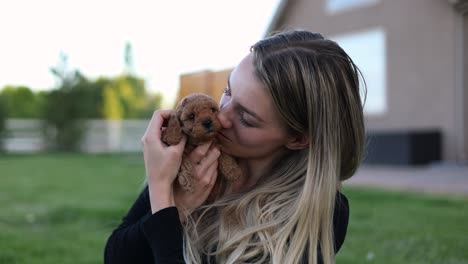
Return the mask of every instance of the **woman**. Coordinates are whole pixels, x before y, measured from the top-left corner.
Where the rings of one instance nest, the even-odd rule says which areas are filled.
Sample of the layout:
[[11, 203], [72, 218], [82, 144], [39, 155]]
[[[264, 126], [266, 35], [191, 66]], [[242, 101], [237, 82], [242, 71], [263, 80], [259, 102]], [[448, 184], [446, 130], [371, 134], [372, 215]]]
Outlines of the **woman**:
[[277, 34], [256, 43], [249, 53], [231, 73], [220, 104], [219, 118], [224, 128], [218, 137], [222, 151], [237, 157], [245, 176], [235, 182], [215, 201], [205, 202], [217, 177], [217, 158], [221, 150], [208, 144], [197, 147], [189, 156], [194, 165], [194, 173], [198, 182], [193, 193], [182, 192], [173, 184], [180, 165], [185, 139], [178, 145], [167, 147], [160, 140], [163, 123], [170, 116], [170, 111], [156, 111], [142, 140], [148, 184], [121, 224], [113, 233], [107, 242], [105, 255], [106, 263], [334, 263], [334, 256], [343, 243], [348, 223], [349, 212], [347, 198], [339, 192], [342, 181], [352, 176], [360, 164], [365, 137], [362, 106], [359, 87], [359, 70], [348, 55], [334, 42], [323, 38], [320, 34], [299, 30]]

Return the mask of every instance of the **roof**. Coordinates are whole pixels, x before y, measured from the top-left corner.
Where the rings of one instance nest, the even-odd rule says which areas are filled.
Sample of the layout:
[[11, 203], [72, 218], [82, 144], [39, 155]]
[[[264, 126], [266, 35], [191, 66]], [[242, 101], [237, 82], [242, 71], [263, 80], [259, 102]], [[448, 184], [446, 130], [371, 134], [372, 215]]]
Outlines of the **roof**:
[[448, 0], [455, 8], [457, 10], [461, 13], [464, 14], [468, 13], [468, 1], [466, 0]]
[[280, 1], [277, 8], [276, 9], [275, 13], [272, 18], [269, 25], [264, 33], [264, 37], [265, 37], [269, 36], [272, 32], [276, 31], [280, 25], [286, 13], [287, 6], [288, 6], [295, 0], [280, 0]]

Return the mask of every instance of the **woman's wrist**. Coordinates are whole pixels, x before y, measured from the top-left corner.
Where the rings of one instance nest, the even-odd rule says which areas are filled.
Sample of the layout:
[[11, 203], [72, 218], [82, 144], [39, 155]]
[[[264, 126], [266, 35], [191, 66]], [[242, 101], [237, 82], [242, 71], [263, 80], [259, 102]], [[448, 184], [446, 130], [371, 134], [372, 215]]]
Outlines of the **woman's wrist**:
[[159, 184], [152, 186], [149, 183], [149, 192], [151, 208], [153, 214], [158, 211], [165, 208], [175, 206], [175, 201], [173, 191], [173, 189], [171, 185], [163, 185]]

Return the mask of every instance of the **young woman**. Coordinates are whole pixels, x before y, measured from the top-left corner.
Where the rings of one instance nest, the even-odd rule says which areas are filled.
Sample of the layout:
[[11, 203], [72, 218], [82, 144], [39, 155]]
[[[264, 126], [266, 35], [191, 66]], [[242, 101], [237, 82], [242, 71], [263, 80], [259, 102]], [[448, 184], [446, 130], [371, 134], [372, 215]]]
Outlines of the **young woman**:
[[220, 150], [210, 144], [199, 146], [189, 156], [194, 165], [194, 174], [197, 181], [194, 193], [180, 191], [174, 182], [180, 165], [185, 139], [177, 146], [167, 146], [161, 142], [161, 129], [172, 111], [156, 111], [142, 140], [148, 184], [121, 224], [111, 235], [106, 245], [105, 263], [328, 263], [334, 263], [334, 256], [343, 244], [348, 224], [349, 210], [347, 199], [340, 191], [342, 181], [352, 176], [360, 164], [365, 140], [362, 102], [360, 97], [359, 70], [348, 55], [334, 42], [323, 38], [320, 34], [299, 30], [277, 34], [257, 42], [250, 52], [230, 74], [220, 105], [219, 118], [224, 128], [217, 138], [222, 151], [236, 157], [245, 175], [230, 185], [217, 200], [206, 202], [217, 176], [217, 160]]

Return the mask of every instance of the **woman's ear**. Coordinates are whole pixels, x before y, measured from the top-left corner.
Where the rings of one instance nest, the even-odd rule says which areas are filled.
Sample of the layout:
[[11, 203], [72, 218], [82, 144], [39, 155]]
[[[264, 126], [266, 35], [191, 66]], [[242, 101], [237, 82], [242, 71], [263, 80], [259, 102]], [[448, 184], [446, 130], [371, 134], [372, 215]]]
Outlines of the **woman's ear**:
[[309, 139], [306, 135], [302, 134], [298, 135], [290, 136], [290, 137], [285, 147], [291, 150], [301, 150], [309, 147]]

